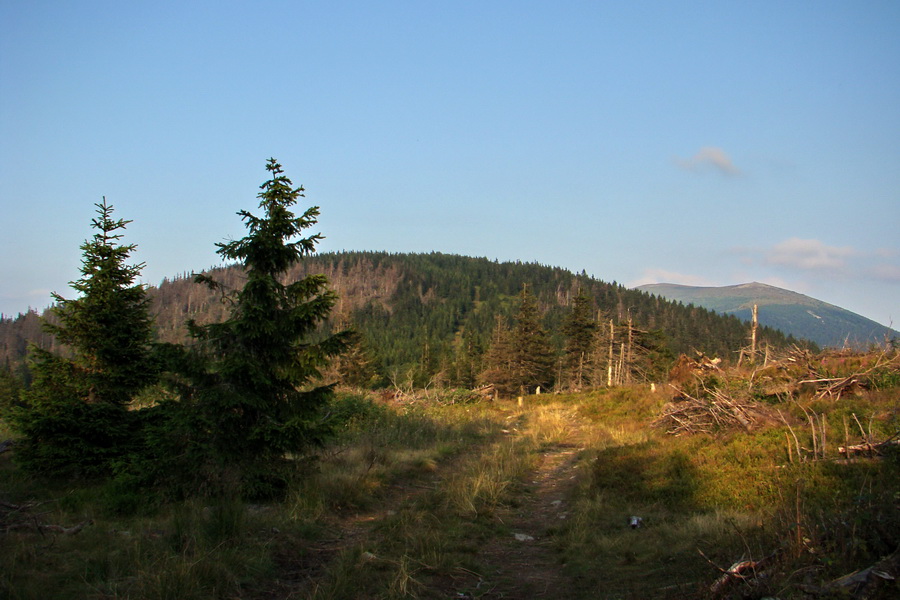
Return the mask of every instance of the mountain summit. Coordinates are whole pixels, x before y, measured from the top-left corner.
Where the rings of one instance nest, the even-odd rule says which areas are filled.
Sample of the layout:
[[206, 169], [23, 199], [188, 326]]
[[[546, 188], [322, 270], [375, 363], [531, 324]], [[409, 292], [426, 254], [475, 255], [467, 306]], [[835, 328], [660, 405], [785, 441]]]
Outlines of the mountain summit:
[[882, 343], [887, 338], [900, 338], [900, 333], [855, 313], [802, 294], [762, 283], [754, 282], [737, 285], [717, 287], [699, 287], [665, 283], [644, 285], [635, 288], [667, 299], [705, 308], [723, 314], [730, 314], [747, 321], [751, 319], [752, 305], [759, 305], [759, 323], [777, 329], [787, 334], [812, 341], [824, 347], [864, 347], [874, 343]]

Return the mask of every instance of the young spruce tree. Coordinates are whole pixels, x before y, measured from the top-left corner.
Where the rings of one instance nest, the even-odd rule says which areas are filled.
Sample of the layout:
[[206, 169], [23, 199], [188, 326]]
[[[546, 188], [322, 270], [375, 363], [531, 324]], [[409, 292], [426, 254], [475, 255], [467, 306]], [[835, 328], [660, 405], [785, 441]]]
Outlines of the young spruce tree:
[[13, 423], [24, 437], [16, 458], [27, 468], [34, 471], [75, 473], [93, 475], [109, 473], [113, 462], [126, 453], [133, 436], [130, 426], [135, 420], [125, 406], [154, 376], [150, 363], [152, 323], [148, 310], [149, 301], [144, 286], [135, 282], [144, 265], [126, 263], [136, 246], [118, 243], [129, 220], [113, 219], [113, 207], [104, 200], [97, 205], [98, 216], [91, 223], [98, 232], [81, 246], [83, 257], [80, 278], [70, 284], [81, 296], [71, 300], [53, 293], [57, 305], [50, 311], [56, 322], [44, 322], [44, 328], [70, 350], [69, 356], [60, 356], [33, 347], [31, 359], [34, 380], [30, 390], [24, 394], [25, 403], [14, 412]]
[[[311, 207], [298, 217], [290, 210], [303, 195], [303, 187], [294, 188], [277, 161], [270, 158], [265, 168], [272, 174], [259, 193], [261, 216], [239, 211], [249, 233], [239, 240], [218, 244], [218, 254], [228, 261], [239, 261], [244, 267], [247, 283], [231, 297], [232, 307], [228, 320], [203, 326], [191, 325], [208, 362], [207, 389], [198, 400], [209, 427], [213, 452], [224, 465], [238, 469], [245, 494], [272, 493], [258, 486], [278, 485], [287, 454], [302, 452], [318, 442], [326, 431], [320, 411], [333, 392], [331, 385], [312, 387], [322, 368], [346, 347], [347, 332], [326, 336], [319, 335], [319, 326], [329, 316], [337, 298], [324, 275], [309, 275], [299, 281], [284, 283], [284, 277], [292, 265], [313, 252], [322, 235], [300, 236], [303, 231], [318, 222], [319, 207]], [[201, 276], [197, 280], [215, 286], [215, 281]]]
[[84, 253], [81, 270], [82, 277], [70, 284], [81, 296], [70, 300], [54, 293], [57, 304], [51, 311], [60, 323], [45, 323], [45, 329], [56, 336], [57, 340], [73, 350], [75, 365], [85, 378], [87, 401], [121, 406], [129, 403], [136, 392], [146, 385], [152, 374], [148, 368], [153, 326], [149, 311], [149, 301], [144, 285], [135, 283], [145, 264], [130, 265], [126, 263], [137, 245], [120, 245], [121, 233], [131, 221], [112, 219], [113, 206], [107, 204], [104, 196], [102, 203], [96, 205], [99, 217], [92, 219], [92, 226], [99, 231], [81, 247]]

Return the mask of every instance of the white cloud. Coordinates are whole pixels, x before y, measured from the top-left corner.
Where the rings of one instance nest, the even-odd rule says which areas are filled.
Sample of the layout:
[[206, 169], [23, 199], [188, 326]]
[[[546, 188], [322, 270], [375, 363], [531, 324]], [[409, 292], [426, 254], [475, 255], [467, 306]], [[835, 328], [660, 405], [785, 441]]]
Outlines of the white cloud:
[[767, 251], [764, 258], [765, 264], [790, 267], [807, 270], [839, 270], [845, 267], [848, 259], [859, 253], [851, 247], [847, 246], [843, 247], [829, 246], [818, 240], [812, 239], [790, 238], [777, 244]]
[[[820, 285], [832, 284], [836, 281], [879, 282], [893, 285], [900, 284], [900, 252], [894, 249], [882, 248], [870, 251], [862, 251], [850, 246], [832, 246], [816, 239], [789, 238], [768, 248], [739, 247], [730, 249], [730, 253], [736, 255], [742, 266], [742, 272], [755, 274], [759, 281], [769, 284], [772, 277], [779, 276], [766, 270], [776, 269], [793, 281], [795, 292], [797, 287], [796, 277], [800, 276], [809, 282], [816, 282]], [[770, 280], [760, 278], [767, 276]]]
[[685, 170], [696, 171], [708, 170], [712, 169], [726, 175], [733, 176], [741, 174], [741, 172], [734, 164], [731, 159], [722, 148], [709, 146], [701, 148], [693, 157], [687, 159], [677, 158], [675, 163]]

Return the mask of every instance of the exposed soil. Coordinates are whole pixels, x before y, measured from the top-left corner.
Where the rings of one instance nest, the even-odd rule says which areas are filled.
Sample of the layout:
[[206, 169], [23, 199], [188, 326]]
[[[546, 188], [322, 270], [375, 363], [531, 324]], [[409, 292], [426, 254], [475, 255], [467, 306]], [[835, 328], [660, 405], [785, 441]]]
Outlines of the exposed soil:
[[526, 493], [522, 495], [520, 504], [499, 516], [512, 532], [507, 536], [495, 538], [480, 551], [478, 561], [486, 566], [481, 581], [475, 584], [475, 590], [468, 592], [473, 598], [523, 600], [532, 598], [563, 599], [577, 597], [575, 583], [564, 573], [561, 558], [554, 546], [553, 534], [568, 516], [568, 505], [575, 482], [575, 472], [579, 448], [573, 445], [547, 447], [541, 454], [541, 462], [528, 484]]

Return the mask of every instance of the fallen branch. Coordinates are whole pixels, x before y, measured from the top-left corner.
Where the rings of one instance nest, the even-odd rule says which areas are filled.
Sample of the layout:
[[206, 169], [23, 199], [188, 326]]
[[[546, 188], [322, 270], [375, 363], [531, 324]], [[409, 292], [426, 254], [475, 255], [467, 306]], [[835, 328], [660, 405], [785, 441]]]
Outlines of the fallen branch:
[[817, 595], [831, 595], [837, 591], [843, 597], [860, 598], [864, 597], [883, 581], [894, 582], [900, 574], [900, 553], [896, 552], [877, 563], [865, 569], [848, 574], [820, 587], [816, 586], [801, 586], [804, 591]]
[[27, 522], [11, 524], [4, 528], [4, 532], [20, 530], [33, 530], [39, 533], [52, 532], [68, 535], [73, 535], [78, 533], [86, 527], [93, 524], [93, 520], [87, 520], [71, 527], [65, 527], [53, 524], [46, 524], [35, 522]]
[[721, 568], [712, 561], [698, 548], [699, 554], [711, 565], [723, 574], [710, 585], [710, 591], [714, 596], [718, 596], [725, 592], [729, 586], [738, 581], [744, 581], [755, 579], [758, 575], [758, 571], [762, 570], [765, 566], [777, 554], [773, 554], [757, 561], [749, 560], [742, 558], [726, 569]]
[[868, 376], [880, 368], [890, 367], [897, 368], [898, 356], [889, 359], [885, 353], [881, 353], [876, 360], [874, 365], [869, 368], [845, 377], [808, 379], [800, 381], [799, 384], [809, 383], [820, 384], [826, 383], [831, 385], [823, 386], [816, 394], [816, 398], [835, 397], [839, 398], [846, 392], [850, 391], [857, 385], [864, 388], [869, 387], [871, 384]]
[[900, 434], [900, 431], [888, 439], [878, 443], [871, 443], [867, 441], [863, 443], [859, 444], [838, 447], [838, 452], [848, 458], [854, 454], [863, 453], [867, 453], [871, 456], [880, 455], [885, 448], [896, 446], [900, 445], [900, 439], [897, 439]]

